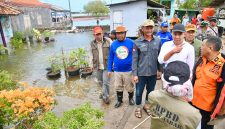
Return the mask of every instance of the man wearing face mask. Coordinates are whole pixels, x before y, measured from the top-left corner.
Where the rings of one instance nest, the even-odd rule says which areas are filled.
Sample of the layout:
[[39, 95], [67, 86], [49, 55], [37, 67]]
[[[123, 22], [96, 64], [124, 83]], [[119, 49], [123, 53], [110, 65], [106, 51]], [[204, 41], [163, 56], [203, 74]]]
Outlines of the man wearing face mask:
[[158, 54], [160, 50], [161, 45], [161, 41], [158, 37], [154, 36], [153, 37], [154, 27], [154, 23], [153, 21], [148, 19], [149, 20], [145, 20], [141, 27], [143, 34], [143, 36], [136, 40], [135, 43], [133, 51], [132, 66], [133, 81], [136, 83], [136, 103], [137, 109], [136, 107], [135, 115], [138, 119], [142, 117], [142, 111], [141, 106], [142, 100], [142, 96], [145, 86], [146, 86], [147, 93], [146, 91], [145, 103], [142, 109], [148, 114], [146, 115], [150, 115], [150, 112], [148, 102], [148, 96], [150, 92], [154, 90], [157, 78], [157, 70], [159, 71], [160, 66], [159, 65], [157, 61]]
[[115, 104], [115, 108], [117, 108], [121, 106], [123, 98], [123, 89], [125, 88], [127, 91], [129, 95], [129, 105], [134, 105], [133, 94], [134, 96], [134, 86], [132, 82], [132, 67], [131, 69], [132, 63], [132, 56], [133, 46], [133, 42], [131, 39], [127, 38], [126, 37], [126, 28], [123, 26], [118, 26], [116, 29], [116, 36], [117, 40], [115, 40], [112, 44], [110, 48], [110, 52], [108, 62], [108, 77], [110, 78], [112, 71], [113, 70], [114, 70], [115, 84], [117, 95], [117, 103]]

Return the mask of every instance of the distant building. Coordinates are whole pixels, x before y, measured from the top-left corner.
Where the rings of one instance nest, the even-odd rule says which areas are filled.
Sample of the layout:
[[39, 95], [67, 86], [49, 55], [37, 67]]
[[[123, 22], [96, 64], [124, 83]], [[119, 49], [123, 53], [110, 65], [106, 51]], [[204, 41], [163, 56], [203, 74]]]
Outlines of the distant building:
[[60, 7], [54, 6], [56, 5], [51, 5], [50, 9], [51, 9], [52, 26], [52, 27], [56, 28], [60, 28], [65, 27], [63, 28], [71, 27], [72, 25], [72, 19], [70, 17], [70, 11], [68, 10], [66, 10]]
[[51, 20], [50, 5], [42, 3], [37, 0], [8, 0], [7, 4], [9, 4], [22, 11], [23, 13], [15, 17], [12, 17], [11, 20], [13, 21], [12, 24], [13, 30], [24, 32], [30, 31], [33, 28], [44, 28], [51, 27], [52, 22]]
[[9, 42], [11, 37], [13, 36], [13, 32], [11, 24], [12, 23], [10, 17], [11, 16], [15, 16], [20, 14], [21, 13], [20, 11], [16, 9], [11, 6], [8, 5], [1, 2], [0, 3], [0, 34], [1, 32], [0, 37], [0, 45], [2, 42], [5, 47], [6, 47], [8, 42]]
[[[64, 10], [60, 8], [49, 4], [43, 3], [38, 0], [7, 0], [7, 4], [9, 4], [20, 10], [22, 10], [23, 13], [15, 17], [12, 17], [12, 24], [13, 30], [15, 30], [24, 32], [28, 32], [33, 28], [61, 28], [65, 27], [65, 21], [70, 21], [69, 14], [68, 16], [68, 11]], [[70, 23], [72, 22], [67, 22]]]
[[[160, 18], [162, 21], [165, 16], [165, 10], [167, 7], [156, 2], [151, 0], [132, 0], [128, 1], [119, 3], [111, 4], [107, 5], [110, 7], [110, 30], [112, 30], [116, 28], [117, 26], [122, 25], [126, 27], [128, 31], [127, 32], [127, 36], [130, 37], [137, 37], [138, 29], [138, 27], [142, 24], [144, 20], [149, 19], [149, 18], [152, 19], [152, 17], [159, 18]], [[152, 15], [148, 15], [148, 10], [150, 10], [152, 11]]]

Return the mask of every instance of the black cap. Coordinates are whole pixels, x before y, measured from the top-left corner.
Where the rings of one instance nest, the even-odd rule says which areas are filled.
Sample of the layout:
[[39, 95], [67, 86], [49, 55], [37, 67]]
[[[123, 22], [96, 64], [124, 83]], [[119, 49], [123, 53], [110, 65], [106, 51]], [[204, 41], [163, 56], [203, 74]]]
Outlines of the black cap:
[[217, 19], [215, 17], [211, 17], [209, 20], [210, 22], [213, 21], [213, 22], [217, 22]]
[[186, 32], [185, 29], [184, 25], [180, 24], [176, 24], [175, 26], [174, 24], [174, 27], [172, 31], [175, 32], [183, 32], [181, 33]]
[[116, 34], [116, 30], [112, 30], [111, 33], [112, 34]]
[[181, 61], [173, 61], [175, 62], [170, 62], [167, 66], [164, 71], [164, 79], [171, 84], [169, 85], [171, 86], [179, 84], [181, 85], [187, 81], [190, 77], [190, 70], [188, 64]]

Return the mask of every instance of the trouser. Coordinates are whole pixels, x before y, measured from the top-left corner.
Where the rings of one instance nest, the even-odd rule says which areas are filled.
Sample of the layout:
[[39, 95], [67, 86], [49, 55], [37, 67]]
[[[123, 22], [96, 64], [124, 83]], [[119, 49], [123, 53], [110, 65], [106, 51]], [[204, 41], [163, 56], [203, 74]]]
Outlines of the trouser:
[[129, 72], [114, 72], [115, 82], [116, 91], [119, 92], [123, 92], [124, 88], [128, 91], [127, 92], [131, 93], [134, 92], [134, 85], [132, 81], [132, 75], [131, 71]]
[[201, 129], [212, 129], [215, 127], [212, 125], [207, 125], [207, 124], [210, 120], [210, 118], [211, 112], [205, 111], [201, 109], [199, 109], [200, 113], [202, 117], [201, 122]]
[[146, 90], [147, 90], [146, 94], [146, 98], [145, 99], [147, 104], [148, 100], [148, 96], [150, 92], [154, 90], [156, 83], [157, 76], [155, 75], [151, 76], [138, 76], [138, 83], [136, 85], [136, 104], [137, 106], [141, 105], [142, 101], [142, 97], [143, 91], [145, 87], [146, 84]]
[[99, 83], [102, 88], [102, 95], [103, 99], [105, 99], [109, 97], [109, 79], [107, 75], [108, 71], [106, 70], [98, 70], [97, 73], [97, 78]]

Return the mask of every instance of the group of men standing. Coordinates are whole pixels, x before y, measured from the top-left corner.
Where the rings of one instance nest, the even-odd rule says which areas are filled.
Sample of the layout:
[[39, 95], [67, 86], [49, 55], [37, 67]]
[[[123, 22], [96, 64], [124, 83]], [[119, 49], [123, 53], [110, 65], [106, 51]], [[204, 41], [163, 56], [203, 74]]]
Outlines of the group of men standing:
[[[163, 71], [169, 63], [176, 61], [181, 61], [187, 64], [190, 70], [190, 78], [193, 82], [194, 89], [192, 105], [199, 109], [202, 116], [202, 129], [210, 129], [214, 127], [208, 126], [207, 123], [210, 119], [210, 114], [213, 110], [215, 99], [218, 94], [216, 85], [218, 84], [218, 79], [221, 78], [225, 79], [223, 66], [225, 61], [224, 57], [220, 52], [222, 45], [220, 38], [213, 36], [209, 37], [203, 41], [203, 43], [195, 38], [196, 30], [196, 26], [192, 24], [189, 24], [185, 26], [181, 24], [177, 24], [173, 26], [172, 34], [169, 35], [167, 29], [168, 25], [164, 21], [161, 25], [162, 31], [155, 36], [153, 35], [155, 23], [149, 19], [144, 21], [141, 27], [143, 33], [140, 38], [139, 38], [134, 41], [126, 37], [127, 29], [123, 26], [118, 26], [115, 31], [116, 39], [112, 42], [110, 38], [103, 37], [103, 31], [101, 27], [95, 27], [93, 31], [95, 39], [91, 43], [91, 48], [93, 69], [97, 71], [97, 76], [102, 88], [102, 99], [106, 104], [110, 104], [109, 93], [109, 81], [112, 76], [113, 71], [115, 80], [114, 84], [117, 96], [117, 101], [114, 108], [120, 107], [123, 102], [124, 87], [126, 89], [129, 99], [129, 105], [133, 105], [136, 103], [135, 117], [142, 118], [142, 109], [149, 115], [151, 115], [148, 98], [149, 93], [153, 91], [155, 87], [157, 79], [160, 79]], [[142, 108], [142, 97], [145, 86], [146, 88], [145, 103]], [[223, 79], [219, 84], [223, 86], [225, 81]], [[135, 95], [136, 100], [134, 101], [133, 96]]]

